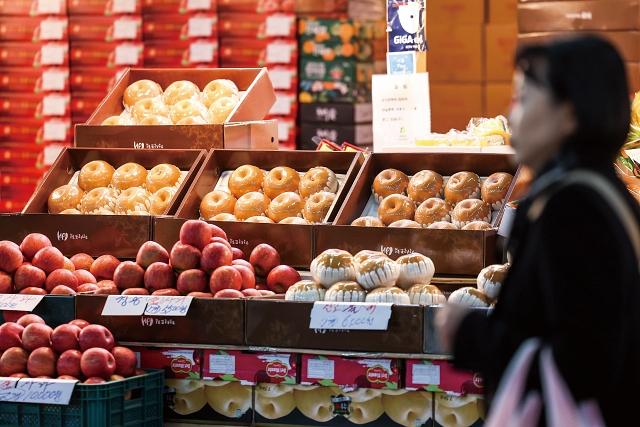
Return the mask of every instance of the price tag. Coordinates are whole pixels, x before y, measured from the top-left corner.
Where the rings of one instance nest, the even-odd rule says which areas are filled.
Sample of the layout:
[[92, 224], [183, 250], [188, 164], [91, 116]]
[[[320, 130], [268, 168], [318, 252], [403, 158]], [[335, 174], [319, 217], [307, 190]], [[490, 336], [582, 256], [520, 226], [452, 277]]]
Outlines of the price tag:
[[44, 166], [49, 166], [53, 164], [64, 147], [63, 145], [53, 144], [45, 146], [43, 151], [44, 155], [43, 158], [43, 162]]
[[211, 37], [212, 33], [213, 23], [213, 18], [207, 17], [194, 17], [189, 19], [188, 26], [188, 37]]
[[280, 43], [272, 43], [268, 45], [267, 44], [266, 63], [276, 63], [287, 64], [291, 62], [291, 48], [289, 45]]
[[43, 115], [48, 116], [60, 116], [64, 115], [66, 111], [66, 107], [69, 101], [67, 97], [56, 95], [48, 95], [43, 98]]
[[334, 360], [328, 360], [308, 359], [307, 372], [308, 370], [307, 377], [310, 379], [334, 379]]
[[66, 47], [62, 45], [52, 44], [41, 46], [41, 64], [46, 65], [63, 65], [65, 57]]
[[295, 72], [291, 70], [277, 69], [273, 69], [268, 71], [274, 89], [284, 90], [292, 88], [293, 77]]
[[69, 73], [58, 71], [53, 70], [43, 71], [42, 78], [42, 90], [49, 91], [59, 91], [64, 90]]
[[276, 101], [270, 110], [269, 114], [274, 115], [288, 115], [291, 113], [291, 109], [292, 105], [295, 100], [293, 96], [278, 94], [276, 98]]
[[311, 312], [310, 325], [310, 329], [334, 329], [357, 330], [386, 330], [391, 313], [391, 303], [378, 303], [374, 304], [361, 302], [345, 303], [315, 302]]
[[67, 138], [67, 133], [68, 127], [67, 123], [58, 121], [46, 121], [44, 125], [43, 139], [47, 141], [65, 141]]
[[63, 37], [65, 22], [64, 20], [52, 19], [49, 19], [41, 21], [40, 26], [40, 36], [41, 40], [61, 40]]
[[134, 13], [136, 10], [136, 0], [113, 0], [113, 13]]
[[209, 355], [209, 373], [226, 374], [235, 374], [236, 370], [235, 360], [235, 356], [225, 355]]
[[36, 295], [14, 294], [0, 294], [0, 310], [23, 311], [31, 312], [41, 301], [45, 297], [42, 295]]
[[115, 53], [115, 64], [120, 65], [134, 65], [138, 64], [139, 60], [139, 56], [140, 50], [138, 46], [134, 45], [120, 45], [116, 46]]
[[214, 57], [215, 45], [214, 43], [202, 42], [199, 42], [190, 44], [190, 50], [189, 57], [191, 63], [205, 63], [212, 62]]
[[145, 296], [123, 295], [109, 295], [101, 313], [102, 315], [119, 316], [139, 316], [143, 314], [147, 304]]
[[37, 14], [41, 15], [48, 14], [60, 14], [61, 10], [61, 0], [37, 0]]
[[157, 297], [152, 296], [146, 297], [147, 305], [144, 311], [144, 315], [173, 316], [186, 316], [193, 297], [183, 296], [179, 297], [161, 296]]
[[0, 402], [40, 403], [49, 404], [68, 405], [77, 380], [48, 380], [27, 378], [14, 382], [9, 378], [3, 378], [0, 382]]
[[278, 137], [279, 141], [288, 141], [289, 139], [289, 135], [291, 127], [292, 127], [290, 123], [286, 121], [278, 120]]
[[188, 11], [197, 10], [209, 10], [211, 7], [211, 0], [187, 0], [187, 7], [186, 7]]
[[295, 17], [283, 15], [271, 15], [266, 18], [265, 32], [265, 36], [278, 37], [284, 37], [289, 36], [291, 31], [291, 27], [295, 19]]
[[434, 365], [429, 365], [417, 364], [413, 365], [412, 372], [412, 382], [417, 385], [440, 385], [440, 366]]
[[137, 35], [137, 31], [140, 24], [139, 20], [125, 19], [119, 19], [114, 21], [114, 25], [113, 38], [117, 40], [124, 40], [122, 39], [130, 40], [135, 39]]

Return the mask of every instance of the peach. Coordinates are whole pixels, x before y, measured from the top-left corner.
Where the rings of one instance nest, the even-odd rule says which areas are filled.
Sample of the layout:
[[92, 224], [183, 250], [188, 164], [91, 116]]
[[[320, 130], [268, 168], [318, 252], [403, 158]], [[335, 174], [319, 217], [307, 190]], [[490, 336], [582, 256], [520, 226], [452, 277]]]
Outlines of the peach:
[[45, 288], [49, 293], [54, 288], [61, 285], [69, 287], [75, 291], [78, 287], [78, 280], [74, 273], [66, 269], [57, 269], [50, 273], [47, 277], [45, 283]]
[[111, 255], [102, 255], [93, 262], [89, 271], [98, 281], [102, 279], [113, 280], [113, 276], [116, 269], [119, 266], [120, 262], [118, 259]]
[[176, 282], [176, 276], [174, 270], [170, 265], [160, 262], [155, 262], [150, 265], [145, 272], [144, 279], [145, 288], [151, 293], [156, 290], [174, 287]]
[[52, 246], [48, 246], [41, 249], [35, 254], [32, 260], [32, 265], [41, 269], [48, 275], [55, 270], [64, 268], [64, 260], [65, 258], [61, 252], [56, 248]]
[[148, 268], [152, 263], [156, 262], [169, 263], [169, 254], [166, 249], [159, 244], [152, 241], [148, 241], [143, 244], [138, 251], [136, 258], [136, 263], [144, 269]]
[[244, 253], [238, 248], [232, 247], [232, 252], [233, 260], [243, 259], [244, 257]]
[[2, 353], [0, 360], [0, 376], [4, 376], [7, 377], [14, 374], [27, 372], [27, 363], [29, 355], [29, 352], [20, 347], [11, 347]]
[[176, 288], [166, 288], [164, 289], [160, 289], [153, 291], [151, 295], [158, 296], [179, 296], [181, 295]]
[[22, 265], [23, 261], [23, 255], [18, 245], [10, 241], [5, 240], [0, 242], [0, 270], [1, 270], [7, 273], [12, 274]]
[[193, 246], [200, 251], [208, 244], [212, 236], [212, 232], [211, 225], [201, 220], [188, 220], [181, 226], [180, 233], [180, 243]]
[[15, 273], [13, 278], [16, 292], [19, 292], [28, 287], [44, 288], [46, 277], [46, 273], [41, 269], [32, 265], [24, 265], [19, 267]]
[[248, 289], [244, 289], [240, 292], [246, 297], [261, 297], [262, 295], [263, 294], [259, 291], [255, 289], [251, 288], [246, 288]]
[[3, 272], [5, 271], [0, 271], [0, 294], [8, 294], [13, 293], [14, 289], [14, 285], [12, 276], [7, 273]]
[[77, 290], [78, 293], [83, 292], [94, 292], [98, 290], [99, 288], [97, 284], [91, 283], [85, 283], [81, 285], [80, 285]]
[[207, 245], [202, 252], [200, 267], [205, 273], [212, 274], [218, 267], [231, 265], [233, 260], [232, 251], [225, 245], [219, 242], [215, 242]]
[[16, 322], [16, 323], [26, 328], [29, 324], [36, 323], [46, 324], [46, 323], [43, 318], [38, 315], [31, 313], [21, 316]]
[[172, 248], [170, 254], [170, 263], [172, 267], [178, 271], [182, 271], [190, 269], [197, 269], [200, 265], [201, 252], [197, 247], [187, 244], [178, 241]]
[[181, 295], [186, 295], [192, 292], [204, 292], [207, 288], [209, 279], [204, 271], [197, 269], [190, 269], [184, 271], [178, 276], [176, 286], [177, 289]]
[[124, 261], [115, 269], [113, 280], [116, 286], [121, 289], [137, 288], [141, 288], [145, 285], [143, 281], [145, 272], [143, 268], [135, 262], [129, 261]]
[[49, 238], [43, 234], [39, 233], [32, 233], [25, 236], [20, 245], [20, 249], [25, 258], [30, 261], [39, 250], [45, 247], [52, 246], [52, 244]]
[[74, 255], [69, 259], [73, 263], [76, 270], [84, 270], [89, 271], [94, 261], [93, 257], [85, 253], [79, 253]]
[[98, 288], [109, 287], [113, 287], [115, 286], [115, 282], [112, 280], [108, 280], [104, 279], [106, 280], [100, 280], [97, 284]]
[[232, 265], [231, 267], [239, 271], [242, 277], [242, 281], [241, 290], [248, 289], [254, 289], [256, 285], [255, 275], [248, 267], [241, 265]]
[[264, 296], [271, 296], [276, 295], [275, 292], [268, 290], [260, 290], [257, 292], [259, 292]]
[[232, 289], [240, 291], [243, 281], [240, 272], [233, 267], [229, 266], [221, 266], [214, 271], [211, 276], [209, 282], [209, 286], [211, 293], [215, 295], [219, 291], [225, 289]]

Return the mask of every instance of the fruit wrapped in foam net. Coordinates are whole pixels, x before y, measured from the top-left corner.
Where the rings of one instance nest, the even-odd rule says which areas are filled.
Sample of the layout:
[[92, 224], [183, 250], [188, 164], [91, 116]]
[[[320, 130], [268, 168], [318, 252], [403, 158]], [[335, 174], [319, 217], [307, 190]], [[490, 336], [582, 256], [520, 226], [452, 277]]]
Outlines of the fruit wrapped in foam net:
[[410, 299], [407, 293], [401, 289], [397, 287], [391, 287], [387, 288], [381, 288], [375, 289], [367, 294], [365, 302], [380, 303], [407, 304], [411, 304]]
[[310, 267], [310, 271], [313, 279], [327, 288], [340, 281], [353, 281], [356, 277], [356, 264], [351, 254], [347, 251], [336, 249], [330, 249], [323, 252], [313, 260]]
[[484, 293], [477, 289], [472, 287], [464, 287], [455, 291], [449, 296], [448, 301], [450, 303], [457, 304], [462, 306], [474, 308], [477, 307], [481, 307], [485, 308], [490, 306], [490, 302], [488, 298]]
[[435, 305], [444, 304], [447, 300], [443, 293], [434, 285], [421, 283], [423, 284], [416, 284], [410, 287], [407, 292], [411, 302], [411, 304], [428, 305]]
[[500, 290], [509, 269], [509, 264], [494, 264], [496, 265], [491, 265], [482, 269], [477, 278], [477, 283], [478, 289], [484, 293], [491, 302], [495, 301], [498, 297]]
[[430, 283], [435, 273], [435, 267], [431, 259], [419, 253], [412, 253], [399, 257], [396, 261], [399, 268], [399, 276], [396, 285], [405, 290], [409, 289], [413, 284], [423, 283], [427, 284]]
[[289, 287], [285, 294], [285, 300], [312, 301], [323, 301], [325, 298], [326, 289], [317, 282], [309, 280], [302, 280]]
[[356, 277], [356, 281], [365, 289], [369, 291], [382, 287], [390, 287], [395, 285], [399, 277], [400, 271], [396, 262], [385, 256], [372, 256], [362, 262], [357, 264]]
[[325, 301], [338, 302], [364, 302], [366, 298], [366, 292], [356, 281], [345, 281], [336, 283], [327, 290], [325, 296]]

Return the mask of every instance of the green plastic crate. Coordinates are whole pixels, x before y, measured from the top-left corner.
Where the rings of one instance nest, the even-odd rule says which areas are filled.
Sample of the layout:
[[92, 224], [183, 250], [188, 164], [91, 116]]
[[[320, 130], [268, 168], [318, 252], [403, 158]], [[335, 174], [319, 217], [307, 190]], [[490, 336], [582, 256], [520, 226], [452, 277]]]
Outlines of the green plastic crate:
[[[76, 384], [69, 405], [38, 404], [28, 403], [0, 403], [0, 427], [132, 427], [136, 426], [151, 427], [163, 427], [163, 404], [164, 370], [148, 370], [148, 374], [103, 384], [90, 385]], [[131, 391], [131, 398], [125, 401], [125, 395]]]

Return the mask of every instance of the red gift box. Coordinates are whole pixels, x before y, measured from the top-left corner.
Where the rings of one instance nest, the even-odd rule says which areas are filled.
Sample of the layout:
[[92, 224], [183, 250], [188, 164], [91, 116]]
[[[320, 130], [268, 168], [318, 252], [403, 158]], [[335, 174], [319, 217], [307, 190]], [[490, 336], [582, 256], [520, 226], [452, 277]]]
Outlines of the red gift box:
[[154, 41], [146, 43], [145, 56], [144, 62], [146, 67], [166, 68], [177, 67], [218, 67], [218, 41], [215, 39], [199, 39], [194, 41]]
[[67, 0], [0, 0], [0, 15], [38, 16], [46, 15], [67, 16]]
[[363, 388], [386, 389], [397, 389], [401, 388], [399, 371], [397, 359], [346, 358], [337, 356], [324, 356], [302, 355], [301, 378], [300, 383], [304, 385], [316, 385], [340, 387], [347, 391]]
[[298, 58], [298, 45], [296, 40], [261, 40], [233, 38], [231, 39], [224, 39], [221, 44], [220, 55], [220, 61], [222, 66], [227, 67], [259, 67], [275, 65], [296, 65]]
[[58, 118], [52, 118], [43, 120], [33, 119], [16, 119], [12, 120], [11, 119], [0, 119], [0, 142], [27, 142], [40, 144], [51, 142], [72, 142], [73, 132], [70, 119]]
[[144, 44], [136, 42], [130, 43], [82, 42], [72, 42], [70, 50], [70, 63], [72, 67], [105, 67], [110, 68], [139, 67], [143, 65], [144, 53]]
[[445, 360], [423, 360], [407, 359], [406, 363], [405, 388], [412, 390], [424, 390], [434, 392], [443, 392], [456, 395], [471, 394], [483, 394], [483, 379], [480, 374], [455, 368], [451, 363]]
[[202, 378], [208, 380], [238, 381], [243, 385], [255, 385], [259, 383], [274, 383], [297, 384], [297, 371], [296, 356], [292, 354], [262, 353], [257, 353], [238, 351], [204, 350]]
[[145, 15], [143, 29], [144, 37], [145, 41], [160, 40], [174, 41], [201, 38], [217, 38], [218, 34], [218, 16], [214, 13], [198, 13], [196, 14], [174, 15]]
[[139, 367], [143, 369], [163, 369], [165, 372], [165, 378], [179, 378], [200, 379], [201, 375], [201, 349], [172, 348], [157, 348], [131, 347], [138, 358], [139, 362]]
[[26, 119], [42, 119], [48, 117], [70, 117], [70, 101], [71, 97], [70, 93], [23, 94], [11, 93], [3, 95], [0, 101], [0, 114], [4, 117], [12, 117]]
[[23, 93], [27, 92], [34, 93], [38, 93], [56, 91], [67, 92], [70, 90], [69, 81], [69, 68], [46, 68], [42, 69], [26, 68], [8, 68], [0, 69], [0, 92], [8, 92]]
[[186, 14], [196, 12], [216, 12], [216, 0], [142, 0], [142, 13], [146, 15], [149, 14], [157, 14], [161, 15], [166, 14]]
[[285, 14], [281, 13], [271, 14], [241, 13], [225, 13], [220, 15], [219, 30], [221, 37], [236, 37], [257, 39], [274, 38], [291, 38], [295, 39], [297, 35], [296, 14]]
[[74, 67], [71, 71], [69, 84], [72, 92], [74, 93], [79, 91], [98, 92], [105, 94], [111, 90], [125, 69], [121, 68], [89, 67]]
[[77, 15], [104, 15], [106, 16], [128, 14], [141, 14], [141, 0], [68, 0], [68, 12], [70, 16]]
[[68, 43], [60, 42], [35, 43], [25, 42], [6, 42], [0, 44], [0, 67], [31, 67], [36, 68], [52, 66], [68, 67], [69, 63], [69, 50]]
[[138, 16], [90, 17], [90, 19], [82, 16], [71, 16], [69, 26], [69, 38], [72, 42], [77, 41], [108, 42], [131, 41], [142, 41], [142, 18]]
[[68, 19], [64, 17], [17, 17], [13, 16], [9, 17], [4, 17], [0, 16], [0, 41], [42, 42], [55, 41], [64, 41], [68, 40]]

